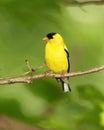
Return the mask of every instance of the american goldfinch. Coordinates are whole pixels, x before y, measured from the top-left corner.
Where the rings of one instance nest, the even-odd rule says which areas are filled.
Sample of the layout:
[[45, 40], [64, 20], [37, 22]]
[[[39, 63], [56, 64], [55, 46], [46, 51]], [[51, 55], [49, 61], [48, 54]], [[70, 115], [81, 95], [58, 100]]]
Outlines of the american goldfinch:
[[[70, 69], [69, 53], [67, 48], [61, 35], [57, 33], [55, 33], [53, 32], [48, 34], [42, 39], [48, 42], [47, 43], [45, 47], [45, 58], [46, 64], [48, 67], [52, 72], [60, 74], [69, 73]], [[65, 93], [66, 92], [71, 91], [71, 89], [68, 82], [68, 78], [57, 78], [57, 81], [60, 82], [61, 82], [62, 86], [62, 87]]]

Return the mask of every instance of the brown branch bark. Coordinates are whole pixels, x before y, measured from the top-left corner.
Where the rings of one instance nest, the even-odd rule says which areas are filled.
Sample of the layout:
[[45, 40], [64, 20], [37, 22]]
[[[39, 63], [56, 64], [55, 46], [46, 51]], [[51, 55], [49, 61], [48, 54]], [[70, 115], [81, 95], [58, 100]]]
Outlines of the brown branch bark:
[[79, 6], [92, 5], [103, 5], [104, 4], [104, 0], [93, 0], [79, 1], [75, 0], [71, 1], [65, 0], [60, 0], [65, 4], [71, 6]]
[[0, 115], [0, 130], [44, 130], [46, 129], [36, 127], [31, 125], [26, 124], [16, 120], [16, 119], [11, 118], [6, 116], [7, 115]]
[[[98, 72], [104, 70], [104, 65], [99, 67], [98, 67], [83, 71], [77, 72], [73, 72], [62, 75], [60, 74], [46, 73], [44, 73], [36, 75], [30, 76], [21, 74], [19, 78], [19, 76], [15, 77], [17, 76], [12, 77], [14, 76], [6, 78], [1, 78], [0, 81], [0, 85], [10, 84], [19, 83], [31, 83], [31, 81], [37, 79], [47, 77], [55, 77], [53, 78], [57, 77], [55, 78], [66, 77], [71, 77], [80, 76], [93, 73]], [[27, 74], [30, 72], [26, 72]]]

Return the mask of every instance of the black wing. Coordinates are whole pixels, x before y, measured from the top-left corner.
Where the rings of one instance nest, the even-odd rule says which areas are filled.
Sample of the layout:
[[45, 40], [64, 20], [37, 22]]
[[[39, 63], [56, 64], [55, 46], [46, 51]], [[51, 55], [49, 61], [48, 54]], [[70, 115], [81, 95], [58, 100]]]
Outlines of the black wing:
[[64, 48], [65, 51], [67, 56], [68, 64], [68, 68], [67, 72], [69, 73], [70, 69], [70, 63], [69, 54], [68, 50]]

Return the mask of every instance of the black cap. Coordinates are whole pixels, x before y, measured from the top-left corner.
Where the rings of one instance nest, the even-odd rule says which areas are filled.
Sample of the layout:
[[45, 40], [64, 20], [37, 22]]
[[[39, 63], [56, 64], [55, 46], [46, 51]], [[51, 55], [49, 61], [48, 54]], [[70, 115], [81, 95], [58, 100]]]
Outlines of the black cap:
[[52, 32], [53, 33], [48, 33], [46, 36], [49, 38], [47, 39], [52, 39], [53, 37], [56, 33]]

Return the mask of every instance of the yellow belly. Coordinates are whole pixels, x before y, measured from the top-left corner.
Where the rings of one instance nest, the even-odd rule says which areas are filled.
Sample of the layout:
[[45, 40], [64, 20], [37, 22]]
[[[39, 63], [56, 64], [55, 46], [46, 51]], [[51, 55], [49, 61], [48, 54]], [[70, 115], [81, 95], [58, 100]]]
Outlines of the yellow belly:
[[66, 52], [65, 52], [63, 47], [59, 47], [58, 45], [58, 47], [46, 46], [45, 51], [45, 57], [46, 63], [49, 69], [53, 71], [55, 73], [67, 72], [68, 66], [68, 62], [66, 54]]

